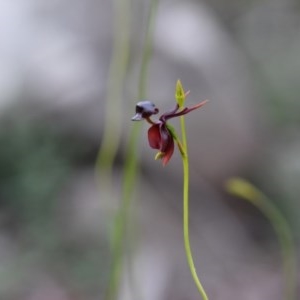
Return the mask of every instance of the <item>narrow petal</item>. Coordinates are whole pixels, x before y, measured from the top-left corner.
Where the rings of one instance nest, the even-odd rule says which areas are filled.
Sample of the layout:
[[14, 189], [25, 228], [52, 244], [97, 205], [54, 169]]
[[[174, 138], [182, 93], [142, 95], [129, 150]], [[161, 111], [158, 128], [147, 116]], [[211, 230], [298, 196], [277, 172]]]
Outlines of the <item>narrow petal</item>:
[[172, 118], [184, 115], [192, 111], [201, 107], [206, 104], [209, 100], [205, 100], [189, 108], [186, 107], [181, 110], [180, 111], [173, 114], [169, 114], [166, 116], [165, 117], [165, 121], [171, 118]]
[[206, 104], [209, 100], [205, 100], [201, 102], [190, 108], [189, 107], [186, 113], [190, 112], [191, 111], [199, 108]]
[[161, 115], [159, 119], [163, 122], [165, 122], [169, 117], [170, 119], [170, 115], [172, 117], [178, 110], [179, 109], [179, 105], [177, 103], [175, 107], [173, 110], [172, 110], [165, 113]]
[[150, 127], [148, 131], [148, 139], [150, 147], [156, 149], [160, 149], [161, 147], [161, 139], [160, 128], [160, 124], [155, 124]]

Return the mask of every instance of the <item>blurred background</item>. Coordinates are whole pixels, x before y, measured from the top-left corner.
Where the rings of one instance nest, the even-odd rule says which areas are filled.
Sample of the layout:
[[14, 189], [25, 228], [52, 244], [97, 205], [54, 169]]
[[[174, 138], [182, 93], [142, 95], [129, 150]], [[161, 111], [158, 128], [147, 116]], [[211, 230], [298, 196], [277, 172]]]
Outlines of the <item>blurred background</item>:
[[[127, 136], [135, 124], [130, 121], [137, 101], [139, 72], [150, 0], [132, 1], [130, 24], [131, 28], [129, 63], [120, 98], [122, 109], [115, 108], [116, 122], [123, 125], [112, 178], [113, 192], [95, 179], [95, 161], [103, 135], [110, 63], [113, 49], [113, 6], [110, 0], [0, 0], [0, 265], [0, 298], [7, 300], [84, 300], [104, 299], [112, 259], [110, 243], [114, 217], [120, 204]], [[224, 182], [232, 176], [242, 176], [260, 188], [282, 212], [291, 227], [298, 252], [300, 204], [300, 130], [300, 2], [296, 0], [202, 0], [163, 0], [158, 4], [153, 41], [153, 54], [148, 75], [148, 98], [163, 111], [173, 107], [176, 80], [180, 78], [185, 88], [191, 91], [187, 105], [192, 105], [206, 99], [211, 100], [204, 108], [187, 116], [187, 127], [191, 170], [190, 219], [191, 242], [199, 275], [210, 299], [273, 299], [283, 299], [282, 259], [277, 238], [267, 219], [255, 208], [243, 200], [229, 196], [224, 189]], [[182, 232], [182, 168], [178, 150], [166, 168], [154, 159], [155, 151], [148, 146], [146, 123], [140, 138], [140, 170], [133, 201], [131, 245], [120, 287], [119, 300], [131, 300], [137, 292], [143, 300], [200, 299], [188, 269], [184, 252]]]

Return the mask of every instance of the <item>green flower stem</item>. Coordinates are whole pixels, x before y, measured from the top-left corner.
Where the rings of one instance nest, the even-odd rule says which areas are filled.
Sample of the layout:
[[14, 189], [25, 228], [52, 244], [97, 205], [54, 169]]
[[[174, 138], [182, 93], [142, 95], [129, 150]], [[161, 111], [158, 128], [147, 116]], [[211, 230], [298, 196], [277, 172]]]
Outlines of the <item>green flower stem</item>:
[[226, 187], [229, 192], [234, 195], [242, 198], [248, 201], [258, 208], [269, 221], [273, 227], [278, 238], [281, 249], [283, 261], [283, 267], [285, 282], [285, 300], [296, 300], [297, 280], [297, 266], [294, 243], [289, 226], [287, 222], [279, 210], [264, 194], [248, 182], [240, 178], [232, 178], [226, 183]]
[[184, 243], [187, 260], [190, 271], [193, 279], [199, 292], [201, 295], [203, 300], [208, 300], [208, 297], [198, 277], [194, 263], [190, 244], [189, 235], [189, 165], [187, 147], [187, 142], [185, 126], [185, 120], [183, 115], [180, 118], [182, 137], [182, 143], [184, 154], [182, 155], [183, 167], [183, 223]]

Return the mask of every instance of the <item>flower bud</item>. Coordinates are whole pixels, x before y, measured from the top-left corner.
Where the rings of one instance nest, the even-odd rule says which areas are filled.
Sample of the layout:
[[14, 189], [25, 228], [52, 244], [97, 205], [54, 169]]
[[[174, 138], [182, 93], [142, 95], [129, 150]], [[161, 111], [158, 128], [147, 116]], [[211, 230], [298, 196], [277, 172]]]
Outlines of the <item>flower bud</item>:
[[182, 84], [180, 80], [177, 80], [176, 86], [175, 97], [176, 100], [178, 105], [180, 106], [178, 107], [183, 107], [184, 105], [185, 98], [185, 94]]

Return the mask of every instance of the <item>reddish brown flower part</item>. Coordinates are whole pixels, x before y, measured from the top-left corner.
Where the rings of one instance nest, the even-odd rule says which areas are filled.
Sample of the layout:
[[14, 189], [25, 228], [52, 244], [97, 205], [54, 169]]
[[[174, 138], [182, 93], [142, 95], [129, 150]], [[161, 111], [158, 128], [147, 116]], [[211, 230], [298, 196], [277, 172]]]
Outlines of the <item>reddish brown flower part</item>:
[[141, 101], [137, 103], [136, 108], [136, 113], [132, 120], [135, 121], [139, 121], [143, 119], [147, 120], [151, 125], [148, 131], [148, 138], [149, 144], [151, 148], [159, 150], [158, 154], [155, 158], [161, 158], [163, 166], [167, 164], [172, 156], [174, 151], [174, 139], [179, 143], [175, 133], [169, 129], [170, 125], [168, 127], [167, 121], [172, 118], [184, 115], [194, 110], [199, 108], [205, 104], [208, 101], [206, 100], [194, 106], [189, 108], [185, 107], [180, 109], [178, 103], [174, 109], [161, 115], [158, 120], [152, 121], [151, 116], [159, 111], [152, 102], [148, 101]]
[[148, 132], [148, 138], [149, 144], [151, 148], [158, 149], [160, 154], [159, 155], [162, 160], [163, 167], [164, 166], [165, 166], [171, 158], [174, 151], [174, 139], [171, 133], [164, 122], [163, 122], [152, 125], [149, 129]]

